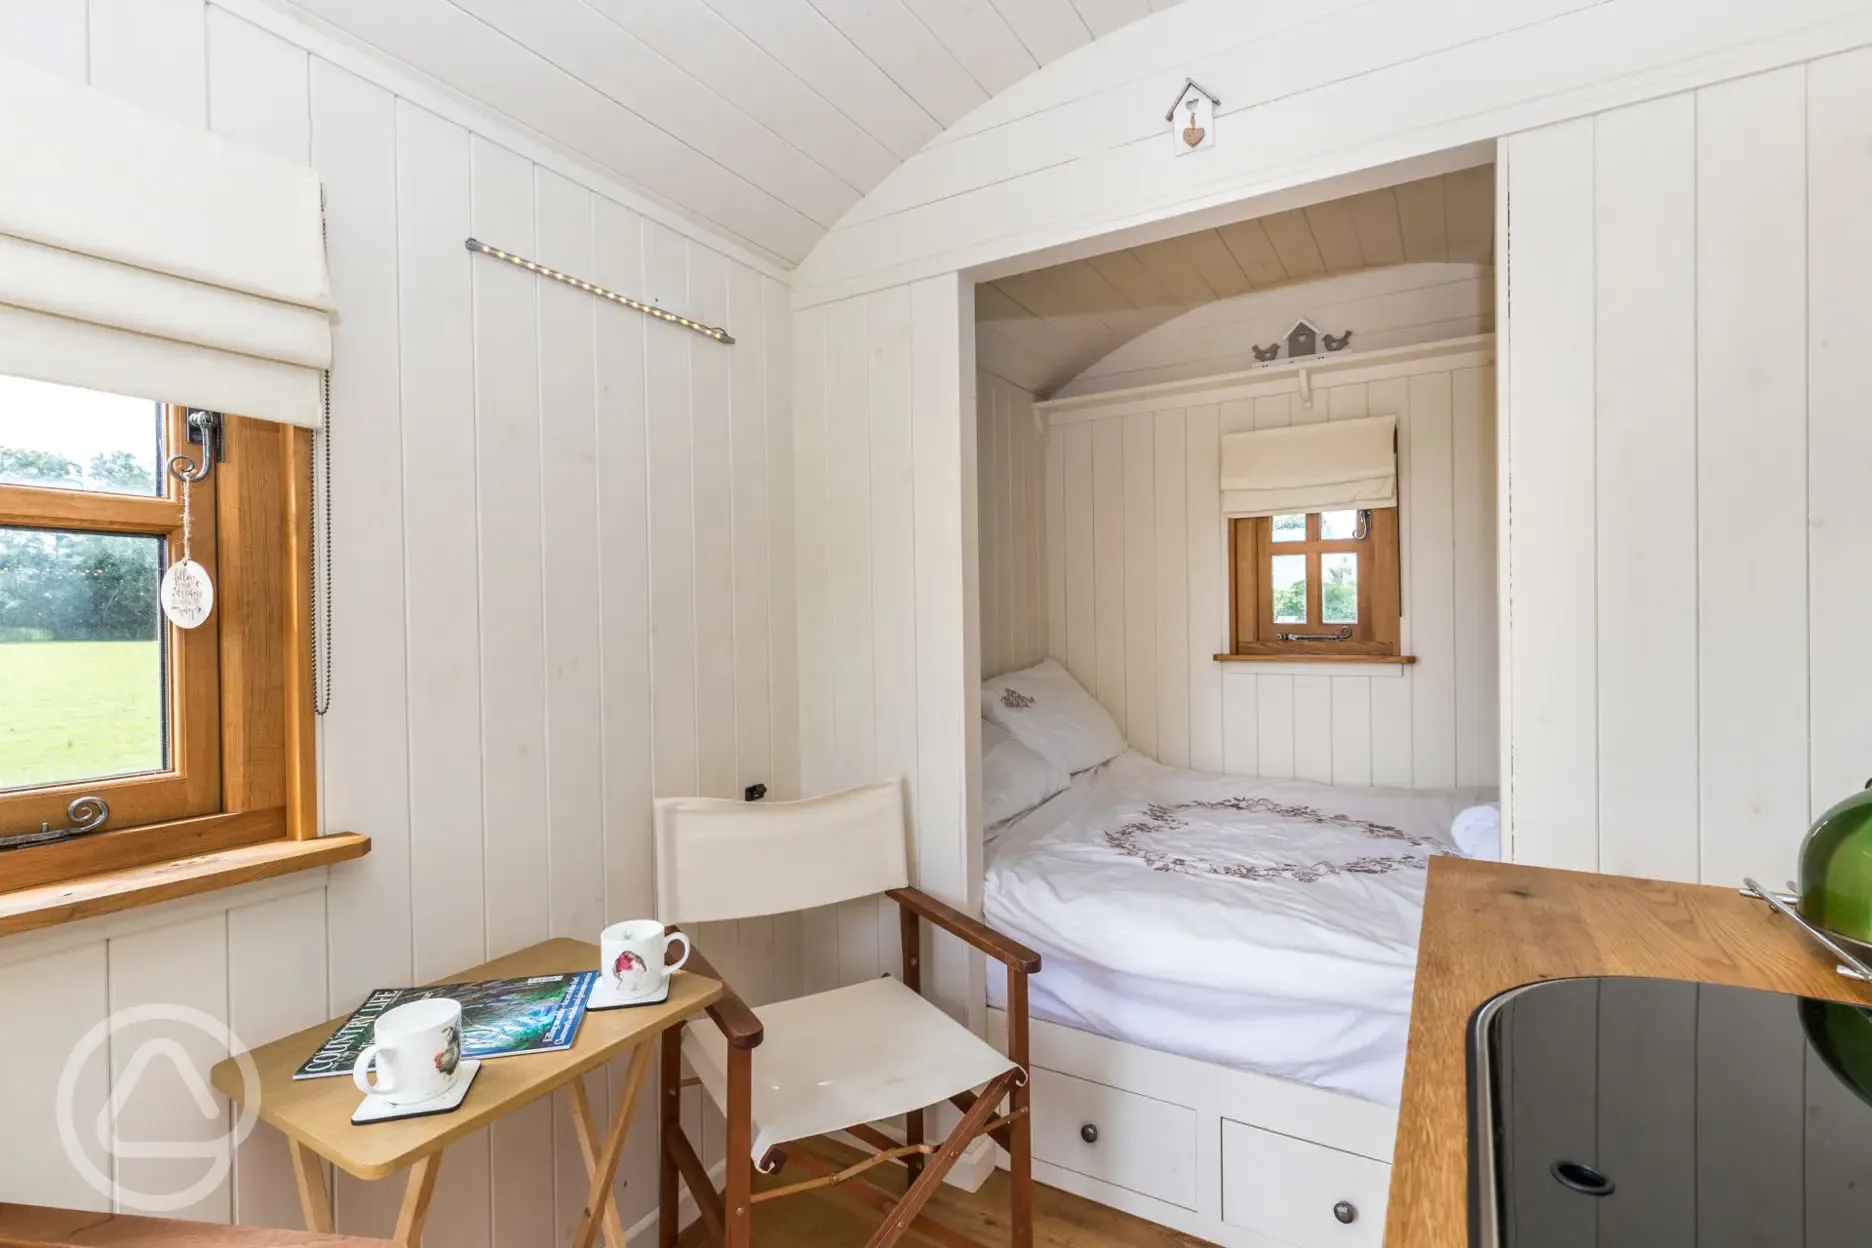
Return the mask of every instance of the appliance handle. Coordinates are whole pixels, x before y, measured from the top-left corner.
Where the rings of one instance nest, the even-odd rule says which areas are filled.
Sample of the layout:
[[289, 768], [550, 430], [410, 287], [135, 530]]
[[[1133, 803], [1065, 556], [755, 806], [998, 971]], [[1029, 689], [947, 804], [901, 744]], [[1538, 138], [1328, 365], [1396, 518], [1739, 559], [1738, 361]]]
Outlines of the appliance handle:
[[1763, 900], [1778, 912], [1793, 921], [1818, 943], [1844, 963], [1838, 969], [1842, 975], [1872, 983], [1872, 969], [1818, 926], [1807, 920], [1793, 907], [1776, 895], [1765, 890], [1751, 878], [1745, 877], [1743, 892]]

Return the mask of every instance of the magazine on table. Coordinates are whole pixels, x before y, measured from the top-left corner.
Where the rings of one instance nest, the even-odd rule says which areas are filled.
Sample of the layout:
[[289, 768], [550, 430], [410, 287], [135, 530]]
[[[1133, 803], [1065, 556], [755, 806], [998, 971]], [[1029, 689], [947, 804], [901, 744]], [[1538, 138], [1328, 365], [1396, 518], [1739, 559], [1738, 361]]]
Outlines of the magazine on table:
[[424, 998], [447, 997], [462, 1005], [462, 1059], [480, 1059], [564, 1050], [573, 1044], [598, 974], [594, 970], [487, 981], [376, 990], [293, 1075], [294, 1080], [350, 1075], [358, 1056], [371, 1041], [376, 1019], [395, 1006]]

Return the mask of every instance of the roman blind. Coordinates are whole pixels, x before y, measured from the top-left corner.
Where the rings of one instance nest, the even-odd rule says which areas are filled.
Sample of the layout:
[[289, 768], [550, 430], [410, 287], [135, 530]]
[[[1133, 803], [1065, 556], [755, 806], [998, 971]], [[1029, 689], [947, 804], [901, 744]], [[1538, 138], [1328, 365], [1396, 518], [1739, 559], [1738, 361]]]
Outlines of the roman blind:
[[306, 426], [319, 422], [321, 378], [331, 359], [329, 278], [324, 254], [320, 186], [315, 173], [17, 62], [0, 61], [0, 299], [0, 372]]
[[1224, 513], [1232, 517], [1259, 516], [1349, 508], [1380, 508], [1397, 506], [1396, 419], [1395, 415], [1229, 434], [1221, 438], [1220, 471]]

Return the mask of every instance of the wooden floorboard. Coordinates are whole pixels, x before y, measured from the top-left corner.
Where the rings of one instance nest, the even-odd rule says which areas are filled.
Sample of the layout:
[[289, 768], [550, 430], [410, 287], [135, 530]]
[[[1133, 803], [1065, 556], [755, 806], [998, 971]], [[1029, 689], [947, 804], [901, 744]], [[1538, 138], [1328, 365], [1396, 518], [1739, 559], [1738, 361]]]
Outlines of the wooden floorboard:
[[[1035, 1248], [1197, 1248], [1208, 1243], [1044, 1185], [1035, 1185]], [[879, 1219], [859, 1198], [839, 1188], [812, 1191], [755, 1205], [753, 1238], [756, 1248], [840, 1248], [864, 1245]], [[999, 1170], [973, 1195], [945, 1183], [925, 1208], [926, 1216], [979, 1242], [985, 1248], [1007, 1248], [1008, 1174]], [[814, 1152], [843, 1166], [862, 1157], [858, 1151], [822, 1138], [809, 1142]], [[904, 1172], [900, 1166], [888, 1164], [877, 1168], [878, 1184], [896, 1195], [903, 1190]], [[682, 1237], [683, 1248], [705, 1248], [717, 1241], [702, 1224], [696, 1222]], [[756, 1180], [756, 1190], [784, 1185], [801, 1177], [798, 1173]], [[932, 1240], [913, 1231], [900, 1242], [920, 1248], [937, 1248]]]

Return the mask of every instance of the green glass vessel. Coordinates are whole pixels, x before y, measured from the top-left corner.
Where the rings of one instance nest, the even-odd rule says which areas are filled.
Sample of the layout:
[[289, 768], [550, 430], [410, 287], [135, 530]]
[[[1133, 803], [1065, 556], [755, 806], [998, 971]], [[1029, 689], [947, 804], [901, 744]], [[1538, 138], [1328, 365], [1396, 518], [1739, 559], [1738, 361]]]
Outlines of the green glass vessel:
[[1800, 913], [1809, 921], [1861, 945], [1872, 947], [1872, 783], [1866, 790], [1849, 797], [1827, 810], [1812, 827], [1802, 844], [1798, 883]]

